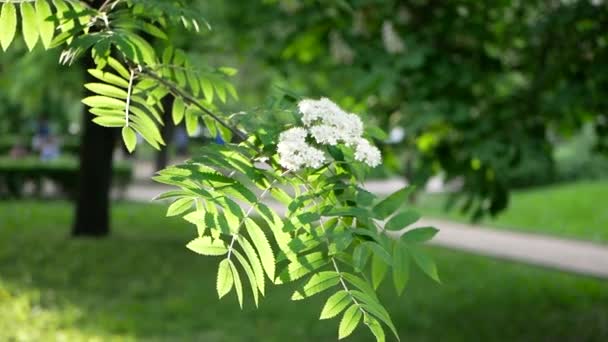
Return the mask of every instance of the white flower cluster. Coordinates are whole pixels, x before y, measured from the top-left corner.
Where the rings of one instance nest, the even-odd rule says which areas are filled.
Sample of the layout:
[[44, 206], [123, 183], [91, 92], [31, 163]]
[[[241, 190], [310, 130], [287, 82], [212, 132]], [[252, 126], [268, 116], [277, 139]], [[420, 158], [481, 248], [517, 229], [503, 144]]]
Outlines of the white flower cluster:
[[305, 140], [308, 134], [307, 130], [299, 127], [295, 127], [281, 133], [279, 137], [279, 141], [277, 150], [279, 154], [279, 161], [282, 166], [289, 170], [296, 171], [304, 167], [309, 167], [318, 168], [326, 161], [325, 156], [322, 151], [308, 144]]
[[287, 169], [295, 171], [305, 167], [320, 167], [325, 161], [325, 157], [322, 151], [312, 146], [305, 141], [309, 134], [318, 144], [334, 146], [341, 143], [355, 148], [355, 159], [365, 163], [372, 167], [378, 166], [381, 162], [381, 154], [379, 150], [363, 137], [363, 123], [357, 115], [347, 113], [326, 97], [319, 100], [306, 99], [299, 102], [298, 107], [302, 117], [302, 121], [305, 127], [292, 128], [282, 133], [279, 137], [278, 151], [280, 164]]

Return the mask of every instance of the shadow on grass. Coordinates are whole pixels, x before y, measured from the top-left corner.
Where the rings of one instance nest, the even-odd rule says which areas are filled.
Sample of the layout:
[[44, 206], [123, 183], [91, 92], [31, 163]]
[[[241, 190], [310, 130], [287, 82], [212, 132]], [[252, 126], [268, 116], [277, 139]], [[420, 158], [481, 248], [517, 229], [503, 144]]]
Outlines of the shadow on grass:
[[[218, 301], [215, 289], [217, 259], [197, 256], [183, 247], [194, 234], [194, 228], [173, 220], [164, 219], [157, 206], [121, 205], [114, 210], [115, 234], [106, 240], [70, 240], [65, 233], [70, 217], [66, 204], [52, 204], [53, 213], [45, 214], [49, 209], [45, 204], [29, 204], [29, 216], [24, 216], [24, 209], [0, 204], [0, 217], [12, 225], [0, 233], [0, 320], [8, 323], [8, 335], [34, 329], [43, 340], [51, 340], [57, 331], [75, 330], [74, 340], [96, 337], [102, 340], [123, 339], [198, 341], [336, 341], [338, 320], [317, 321], [326, 294], [295, 303], [290, 301], [292, 286], [269, 287], [257, 311], [249, 300], [242, 312], [239, 308], [234, 294]], [[433, 253], [439, 265], [444, 285], [436, 285], [417, 272], [413, 273], [410, 284], [403, 297], [396, 297], [389, 279], [381, 288], [381, 297], [388, 307], [404, 341], [608, 341], [608, 283], [434, 248]], [[16, 319], [13, 312], [2, 309], [23, 296], [31, 296], [25, 320]], [[358, 328], [351, 341], [370, 341], [373, 337], [363, 328]], [[52, 316], [48, 324], [35, 322], [41, 311]]]

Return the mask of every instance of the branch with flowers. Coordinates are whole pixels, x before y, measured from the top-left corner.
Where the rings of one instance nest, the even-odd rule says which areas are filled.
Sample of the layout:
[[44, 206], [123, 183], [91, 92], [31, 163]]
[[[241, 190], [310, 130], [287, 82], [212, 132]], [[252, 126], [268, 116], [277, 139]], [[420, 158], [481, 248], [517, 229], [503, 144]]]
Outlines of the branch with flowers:
[[398, 331], [375, 291], [391, 271], [396, 294], [401, 294], [406, 286], [411, 260], [433, 279], [439, 281], [435, 264], [419, 245], [434, 236], [436, 229], [428, 227], [408, 229], [419, 217], [414, 211], [403, 208], [411, 189], [401, 189], [381, 200], [361, 186], [366, 170], [381, 164], [381, 153], [366, 136], [363, 123], [358, 115], [347, 113], [327, 98], [318, 100], [304, 99], [290, 109], [293, 120], [275, 135], [269, 135], [267, 130], [247, 130], [248, 139], [238, 144], [206, 146], [199, 157], [159, 172], [154, 180], [180, 188], [158, 197], [174, 200], [168, 209], [168, 216], [180, 215], [197, 227], [198, 236], [188, 244], [188, 248], [201, 255], [221, 257], [217, 277], [217, 289], [220, 299], [234, 290], [241, 307], [244, 300], [242, 275], [248, 280], [255, 305], [264, 294], [267, 280], [272, 284], [301, 282], [291, 298], [295, 301], [332, 291], [321, 311], [320, 319], [327, 319], [342, 315], [338, 327], [339, 339], [350, 335], [360, 323], [365, 323], [379, 342], [385, 339], [384, 326], [398, 338]]

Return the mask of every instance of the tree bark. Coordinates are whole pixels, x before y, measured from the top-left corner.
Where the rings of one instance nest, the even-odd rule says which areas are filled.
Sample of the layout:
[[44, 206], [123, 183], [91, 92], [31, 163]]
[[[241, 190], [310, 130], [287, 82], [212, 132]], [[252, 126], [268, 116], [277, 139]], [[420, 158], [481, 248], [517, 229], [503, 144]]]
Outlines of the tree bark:
[[166, 144], [161, 150], [157, 152], [155, 164], [155, 170], [158, 171], [163, 169], [167, 167], [169, 159], [169, 147], [173, 139], [174, 127], [171, 115], [171, 111], [173, 104], [174, 96], [167, 96], [162, 99], [163, 113], [163, 118], [164, 126], [161, 126], [161, 133], [162, 137]]
[[[110, 194], [112, 174], [113, 154], [116, 139], [119, 131], [100, 126], [92, 122], [92, 118], [85, 107], [82, 117], [82, 124], [83, 130], [81, 138], [80, 155], [80, 167], [76, 200], [75, 217], [72, 229], [72, 236], [95, 237], [107, 236], [110, 232]], [[87, 83], [95, 80], [85, 70], [96, 66], [89, 54], [84, 54], [85, 79]], [[103, 4], [104, 0], [97, 0], [92, 2], [91, 6], [98, 8]]]
[[80, 167], [78, 192], [76, 200], [75, 219], [72, 231], [73, 236], [101, 237], [110, 234], [110, 194], [112, 174], [113, 154], [116, 139], [118, 134], [116, 129], [111, 129], [100, 126], [92, 122], [89, 112], [85, 110], [82, 117], [84, 130], [81, 138], [80, 157]]

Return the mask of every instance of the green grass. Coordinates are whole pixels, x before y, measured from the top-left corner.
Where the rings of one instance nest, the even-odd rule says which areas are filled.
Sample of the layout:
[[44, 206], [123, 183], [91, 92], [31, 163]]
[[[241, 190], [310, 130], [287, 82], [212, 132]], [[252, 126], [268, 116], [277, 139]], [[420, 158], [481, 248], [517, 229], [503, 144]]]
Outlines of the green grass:
[[[598, 181], [596, 182], [586, 182], [558, 185], [521, 191], [517, 191], [512, 194], [508, 209], [494, 218], [487, 218], [479, 223], [501, 228], [555, 235], [598, 242], [608, 242], [608, 206], [605, 201], [608, 196], [608, 181]], [[463, 221], [467, 221], [468, 217], [455, 210], [446, 213], [443, 209], [447, 195], [426, 195], [421, 197], [417, 205], [424, 215], [447, 218]]]
[[[257, 311], [249, 301], [243, 311], [239, 310], [233, 294], [220, 301], [215, 292], [216, 259], [194, 255], [183, 247], [194, 234], [194, 229], [175, 220], [162, 218], [162, 207], [150, 205], [118, 204], [113, 213], [115, 234], [105, 240], [74, 240], [66, 236], [72, 213], [65, 203], [0, 203], [0, 341], [101, 341], [122, 340], [175, 341], [333, 341], [337, 339], [337, 320], [317, 321], [325, 294], [295, 303], [289, 301], [290, 287], [269, 288]], [[432, 249], [439, 266], [444, 285], [437, 285], [415, 271], [404, 297], [396, 297], [389, 284], [384, 284], [380, 294], [390, 311], [404, 341], [608, 341], [608, 282], [440, 249]], [[350, 341], [371, 341], [371, 335], [360, 327]]]

